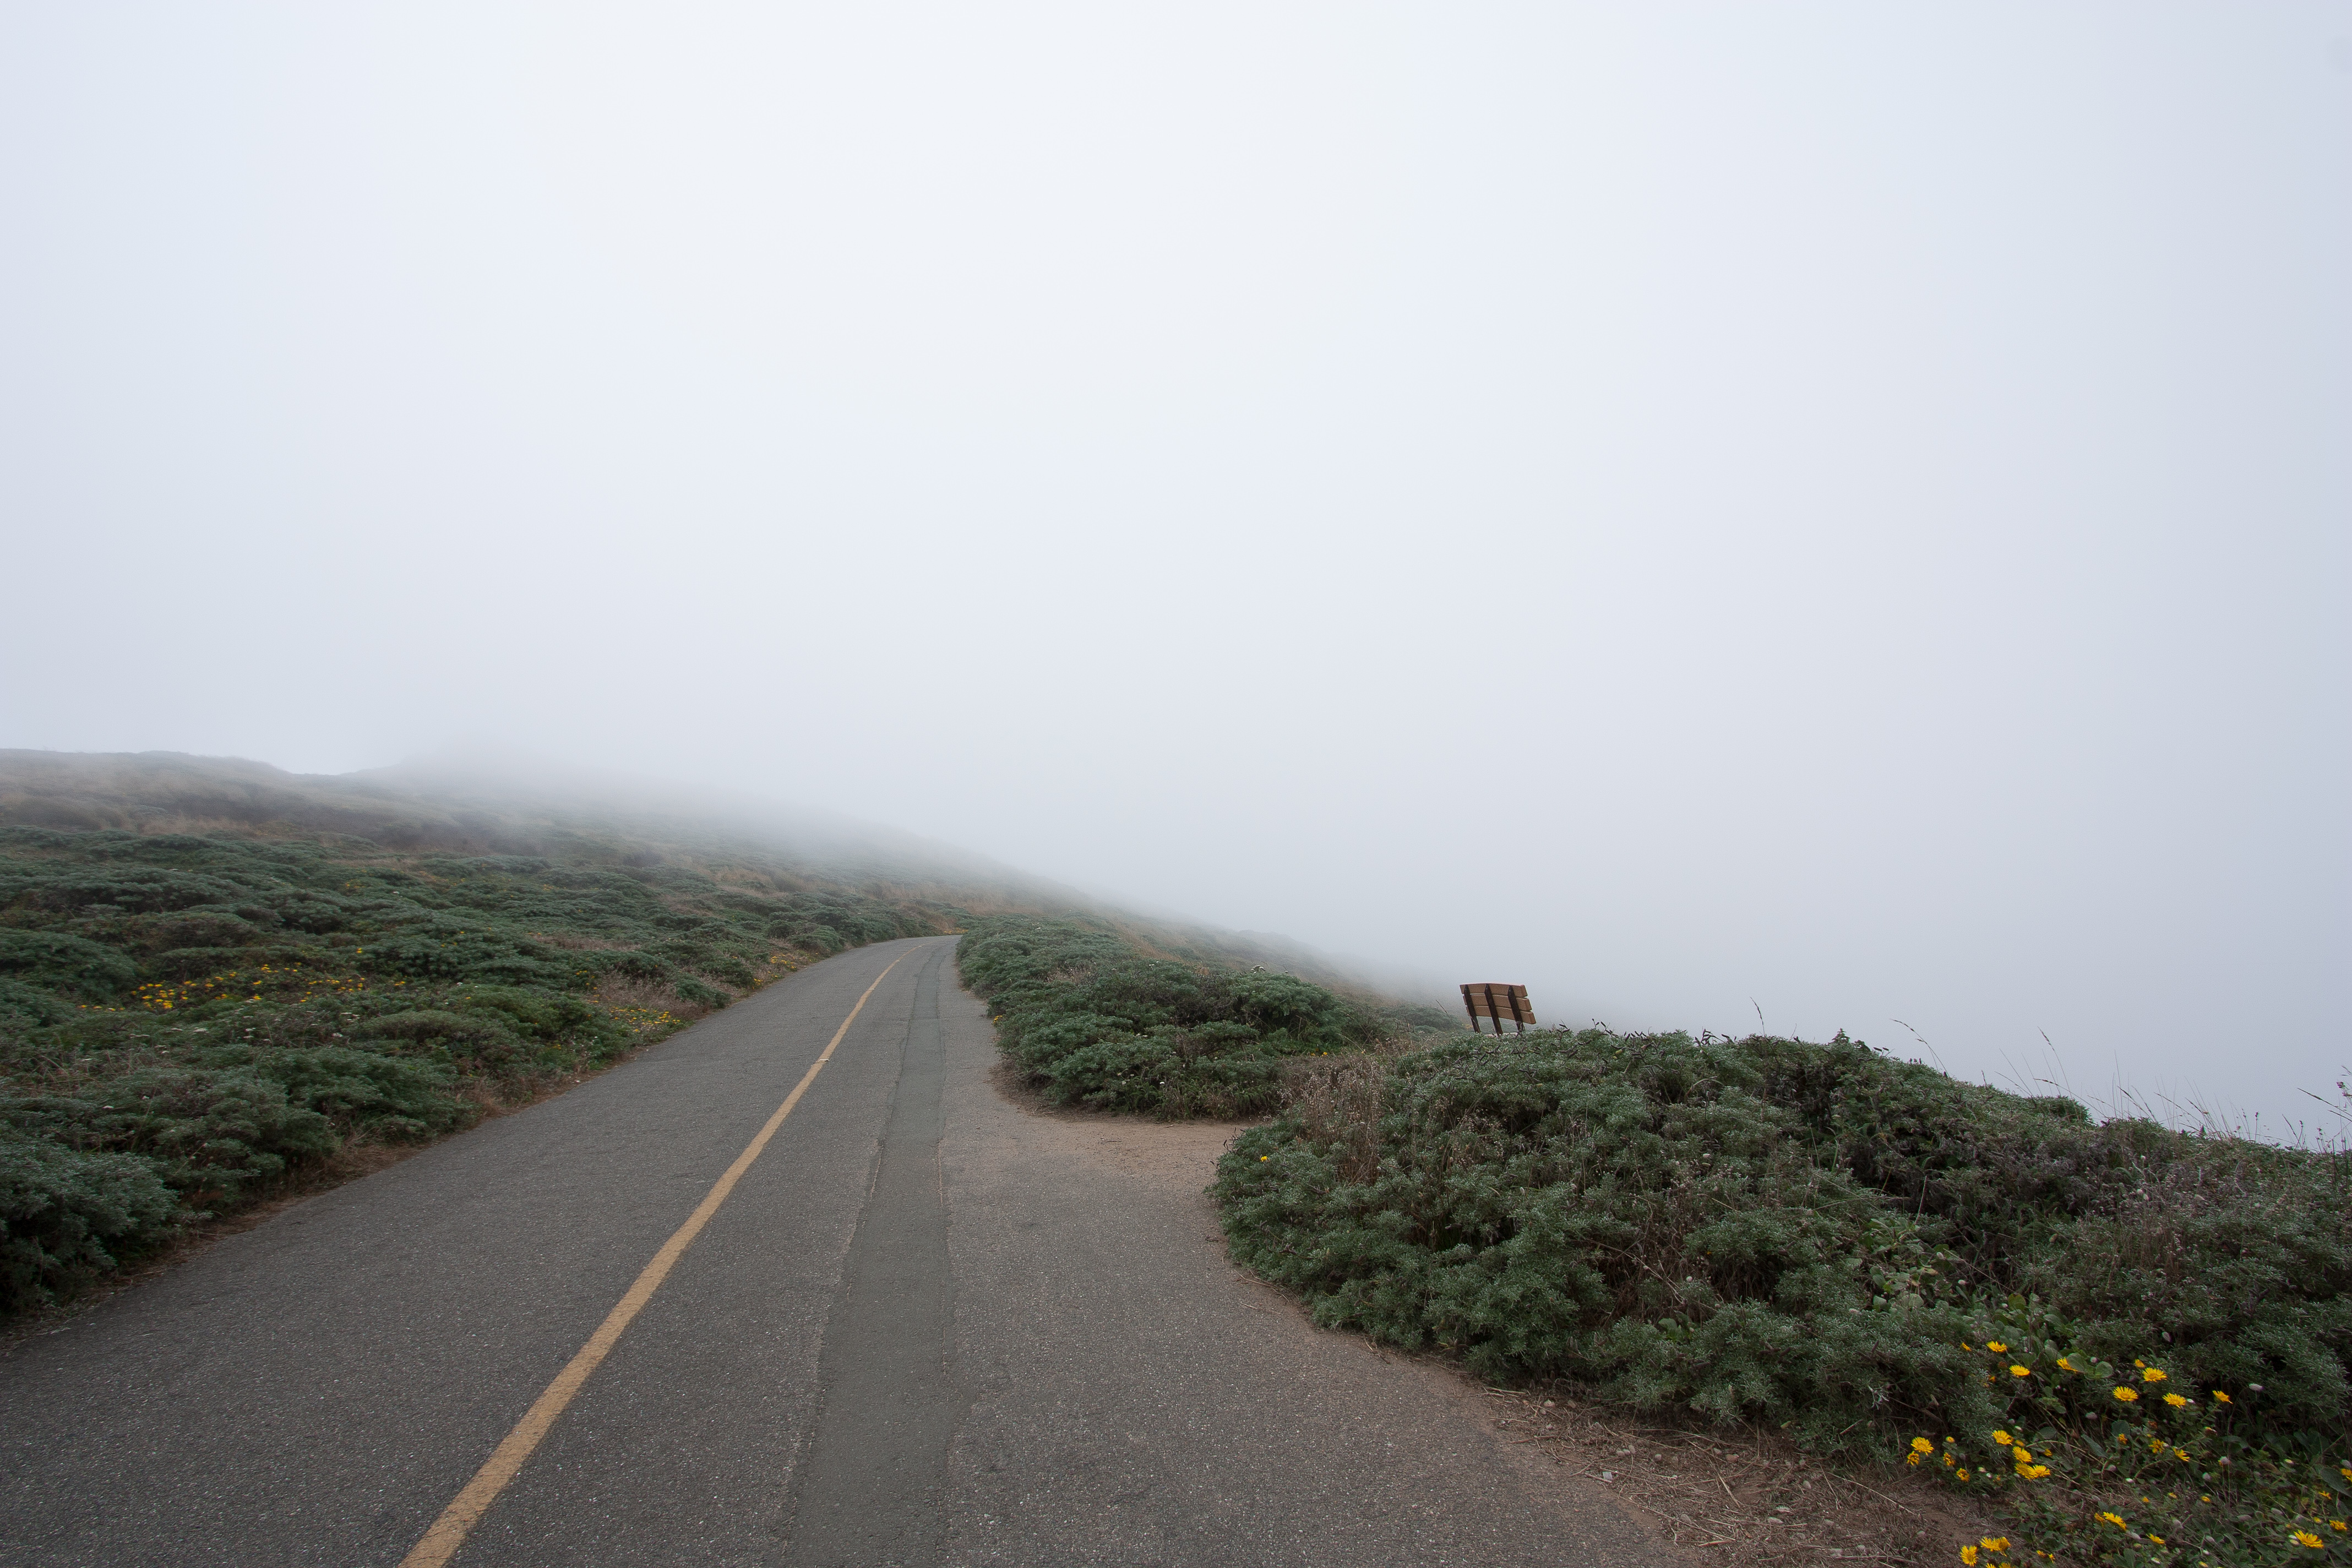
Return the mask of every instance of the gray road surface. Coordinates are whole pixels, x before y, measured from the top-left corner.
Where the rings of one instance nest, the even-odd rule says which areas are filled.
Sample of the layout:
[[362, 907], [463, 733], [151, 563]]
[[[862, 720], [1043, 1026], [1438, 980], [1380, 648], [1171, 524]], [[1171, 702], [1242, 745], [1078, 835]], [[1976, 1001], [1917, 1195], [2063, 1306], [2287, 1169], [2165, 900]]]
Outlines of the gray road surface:
[[789, 977], [595, 1080], [294, 1208], [0, 1358], [0, 1565], [398, 1564], [789, 1092], [874, 976], [900, 958], [783, 1129], [458, 1552], [456, 1568], [573, 1564], [1001, 1565], [1643, 1564], [1669, 1556], [1601, 1494], [1490, 1432], [1458, 1379], [1321, 1331], [1225, 1260], [1202, 1187], [1229, 1131], [1035, 1114], [996, 1091], [989, 1022], [954, 980], [951, 941], [929, 939], [856, 950]]

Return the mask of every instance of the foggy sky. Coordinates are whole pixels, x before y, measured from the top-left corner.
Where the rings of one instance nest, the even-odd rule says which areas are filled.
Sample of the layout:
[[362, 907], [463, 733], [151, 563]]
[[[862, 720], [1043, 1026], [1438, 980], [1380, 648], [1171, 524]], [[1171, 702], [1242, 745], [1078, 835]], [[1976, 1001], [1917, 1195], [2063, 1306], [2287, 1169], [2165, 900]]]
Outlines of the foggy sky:
[[2352, 5], [1223, 5], [0, 6], [1, 744], [78, 750], [177, 749], [341, 773], [468, 740], [855, 812], [1138, 904], [1297, 938], [1436, 984], [1525, 981], [1547, 1021], [1858, 1036], [1960, 1071], [2306, 1117], [2346, 1062], [2347, 564], [2352, 464]]

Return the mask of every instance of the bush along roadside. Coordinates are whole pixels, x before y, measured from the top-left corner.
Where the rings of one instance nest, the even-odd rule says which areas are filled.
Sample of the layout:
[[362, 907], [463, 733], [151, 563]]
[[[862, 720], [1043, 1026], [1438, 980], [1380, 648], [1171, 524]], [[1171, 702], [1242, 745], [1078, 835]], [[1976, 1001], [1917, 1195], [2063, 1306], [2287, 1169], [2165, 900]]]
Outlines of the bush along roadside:
[[1236, 1259], [1304, 1296], [1318, 1321], [1409, 1348], [1450, 1352], [1489, 1380], [1564, 1379], [1633, 1409], [1785, 1427], [1816, 1451], [1910, 1463], [2011, 1510], [2015, 1530], [1969, 1545], [1969, 1562], [2268, 1564], [2351, 1554], [2352, 1167], [2344, 1155], [2179, 1133], [2139, 1120], [2095, 1125], [2080, 1105], [1968, 1085], [1841, 1037], [1829, 1043], [1584, 1031], [1454, 1040], [1389, 1060], [1362, 1056], [1294, 1064], [1282, 1116], [1243, 1135], [1220, 1164], [1215, 1194]]
[[43, 1305], [167, 1240], [192, 1219], [228, 1214], [322, 1168], [350, 1144], [427, 1141], [612, 1061], [805, 962], [863, 942], [954, 929], [959, 914], [944, 906], [889, 903], [846, 889], [745, 886], [688, 867], [509, 857], [400, 857], [362, 840], [280, 842], [0, 826], [0, 1314]]
[[1170, 1117], [1263, 1115], [1278, 1106], [1286, 1064], [1308, 1057], [1355, 1055], [1392, 1046], [1419, 1030], [1459, 1030], [1444, 1015], [1426, 1007], [1382, 1007], [1350, 999], [1291, 974], [1258, 968], [1240, 970], [1149, 954], [1110, 928], [1076, 921], [1008, 916], [975, 921], [958, 945], [959, 968], [965, 985], [990, 1005], [1002, 1049], [1024, 1074], [1056, 1103]]

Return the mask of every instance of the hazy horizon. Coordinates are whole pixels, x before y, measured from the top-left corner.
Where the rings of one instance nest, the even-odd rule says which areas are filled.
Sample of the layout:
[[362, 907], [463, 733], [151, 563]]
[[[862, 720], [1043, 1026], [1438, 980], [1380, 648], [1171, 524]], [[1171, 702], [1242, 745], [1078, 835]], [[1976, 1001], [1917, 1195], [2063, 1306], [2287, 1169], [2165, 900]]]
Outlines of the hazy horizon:
[[182, 751], [340, 773], [468, 742], [848, 813], [1132, 905], [1289, 937], [1414, 984], [1523, 981], [1546, 1021], [1860, 1037], [1962, 1074], [2310, 1120], [2352, 1056], [2334, 1018], [2352, 937], [2347, 676], [2352, 670], [2352, 6], [1426, 6], [550, 7], [500, 4], [310, 13], [249, 5], [0, 11], [0, 503], [14, 595], [0, 638], [0, 746]]

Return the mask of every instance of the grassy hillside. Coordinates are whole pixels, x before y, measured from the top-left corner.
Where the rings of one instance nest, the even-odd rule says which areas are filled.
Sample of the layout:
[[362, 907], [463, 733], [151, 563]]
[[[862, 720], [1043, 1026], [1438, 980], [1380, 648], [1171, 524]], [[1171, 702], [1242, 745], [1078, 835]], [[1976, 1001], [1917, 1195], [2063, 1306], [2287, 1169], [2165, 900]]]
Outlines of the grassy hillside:
[[1165, 960], [1224, 970], [1311, 959], [1258, 938], [1171, 926], [1101, 910], [1076, 894], [908, 836], [751, 805], [656, 799], [593, 779], [538, 785], [404, 769], [336, 777], [298, 777], [258, 763], [161, 753], [102, 756], [0, 751], [0, 1314], [45, 1303], [165, 1243], [189, 1225], [363, 1168], [368, 1152], [431, 1139], [568, 1083], [813, 960], [870, 941], [959, 930], [989, 916], [1055, 917]]
[[888, 869], [863, 876], [761, 845], [751, 832], [364, 781], [299, 779], [256, 765], [169, 757], [79, 758], [0, 755], [0, 1310], [42, 1303], [166, 1241], [196, 1217], [223, 1215], [333, 1172], [353, 1149], [428, 1140], [594, 1070], [810, 961], [866, 942], [955, 930], [970, 913], [1036, 895], [970, 879], [970, 866], [927, 866], [907, 847], [831, 846]]
[[1297, 1064], [1282, 1117], [1244, 1135], [1220, 1166], [1216, 1194], [1236, 1258], [1307, 1300], [1319, 1321], [1457, 1355], [1489, 1380], [1563, 1380], [1635, 1409], [1790, 1428], [1814, 1448], [1895, 1457], [2010, 1508], [2020, 1521], [2014, 1552], [1972, 1547], [1982, 1560], [2268, 1564], [2352, 1551], [2352, 1159], [2116, 1121], [2095, 1126], [2077, 1104], [1967, 1085], [1854, 1043], [1625, 1035], [1590, 1030], [1456, 1040], [1398, 1057], [1336, 1056]]
[[296, 775], [254, 762], [162, 752], [93, 754], [0, 750], [0, 823], [74, 831], [102, 829], [277, 838], [350, 836], [391, 851], [637, 858], [648, 863], [680, 857], [719, 867], [740, 862], [759, 871], [839, 885], [879, 883], [913, 894], [931, 888], [1039, 909], [1083, 902], [1077, 895], [961, 851], [891, 830], [805, 810], [787, 812], [766, 801], [679, 794], [622, 776], [460, 757], [341, 775]]

